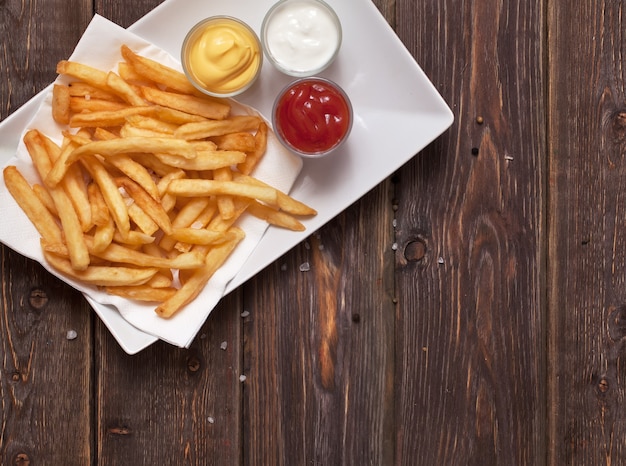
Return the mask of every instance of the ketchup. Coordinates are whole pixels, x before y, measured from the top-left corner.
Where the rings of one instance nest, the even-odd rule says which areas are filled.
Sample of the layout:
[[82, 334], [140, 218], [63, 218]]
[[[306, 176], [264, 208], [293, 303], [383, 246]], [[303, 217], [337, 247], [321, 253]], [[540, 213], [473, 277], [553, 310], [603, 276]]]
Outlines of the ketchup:
[[352, 121], [351, 108], [348, 98], [337, 86], [327, 80], [319, 78], [305, 78], [294, 83], [278, 98], [274, 111], [274, 117], [275, 129], [281, 138], [296, 151], [310, 155], [316, 155], [324, 153], [332, 149], [341, 143], [349, 133]]

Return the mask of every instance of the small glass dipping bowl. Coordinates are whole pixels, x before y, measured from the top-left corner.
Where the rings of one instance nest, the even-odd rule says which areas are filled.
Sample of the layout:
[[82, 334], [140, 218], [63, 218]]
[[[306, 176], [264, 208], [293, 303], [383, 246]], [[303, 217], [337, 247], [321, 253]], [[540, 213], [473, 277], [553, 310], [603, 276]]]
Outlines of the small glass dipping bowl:
[[353, 120], [353, 110], [350, 100], [344, 90], [334, 82], [325, 78], [317, 77], [308, 77], [295, 80], [285, 87], [278, 95], [274, 103], [272, 114], [272, 122], [275, 134], [281, 143], [293, 152], [303, 157], [310, 158], [319, 158], [330, 154], [343, 144], [350, 134]]
[[258, 37], [252, 28], [239, 19], [227, 16], [212, 16], [201, 21], [191, 28], [184, 40], [181, 50], [181, 61], [184, 72], [191, 83], [199, 90], [208, 95], [216, 97], [230, 97], [240, 94], [252, 86], [258, 77], [262, 68], [263, 56], [262, 46]]
[[335, 59], [341, 46], [342, 38], [342, 30], [341, 23], [336, 13], [328, 4], [321, 0], [280, 0], [270, 8], [264, 18], [261, 28], [261, 40], [266, 57], [279, 71], [291, 76], [300, 77], [316, 75], [328, 67]]

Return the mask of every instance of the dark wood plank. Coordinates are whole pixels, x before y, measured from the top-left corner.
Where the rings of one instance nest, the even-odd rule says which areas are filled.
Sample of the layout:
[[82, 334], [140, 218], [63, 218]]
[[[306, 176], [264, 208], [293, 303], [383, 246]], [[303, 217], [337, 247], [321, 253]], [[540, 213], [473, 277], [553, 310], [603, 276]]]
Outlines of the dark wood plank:
[[[245, 345], [244, 368], [248, 375], [244, 395], [244, 464], [391, 464], [393, 457], [393, 335], [394, 331], [392, 221], [388, 184], [383, 184], [256, 277], [245, 288], [245, 308], [250, 314], [244, 326]], [[387, 210], [390, 215], [379, 215]]]
[[212, 465], [239, 464], [241, 448], [241, 399], [242, 383], [239, 378], [241, 374], [241, 304], [237, 294], [227, 296], [214, 311], [189, 349], [181, 349], [159, 342], [131, 357], [122, 351], [102, 324], [98, 324], [96, 356], [99, 365], [96, 372], [97, 396], [96, 418], [98, 453], [98, 463], [107, 465], [126, 464], [193, 464]]
[[397, 174], [396, 193], [399, 255], [396, 279], [398, 304], [395, 394], [397, 441], [396, 464], [542, 464], [545, 458], [544, 345], [543, 321], [545, 308], [543, 247], [546, 168], [545, 154], [544, 69], [542, 47], [545, 39], [543, 1], [511, 2], [420, 2], [397, 0], [396, 31], [452, 108], [457, 118], [452, 128]]
[[137, 0], [130, 2], [119, 2], [108, 0], [94, 0], [95, 12], [123, 27], [128, 27], [148, 13], [165, 0]]
[[[92, 316], [81, 295], [52, 276], [36, 264], [1, 245], [0, 250], [0, 271], [2, 300], [0, 304], [0, 358], [3, 362], [0, 377], [0, 464], [89, 464], [92, 458], [93, 432], [90, 422], [92, 379]], [[0, 34], [3, 38], [0, 59], [0, 118], [5, 118], [54, 79], [56, 62], [67, 55], [86, 26], [91, 13], [91, 2], [49, 0], [45, 5], [9, 0], [2, 2], [0, 9]], [[76, 331], [77, 339], [67, 340], [67, 331]]]
[[550, 235], [549, 239], [550, 341], [549, 403], [550, 409], [550, 463], [556, 464], [598, 465], [626, 463], [624, 401], [626, 381], [624, 368], [626, 299], [624, 283], [626, 279], [626, 213], [624, 209], [626, 166], [626, 105], [624, 58], [624, 5], [620, 2], [608, 2], [600, 8], [596, 3], [587, 1], [570, 10], [556, 1], [549, 4], [549, 26], [551, 31], [549, 47], [550, 147]]

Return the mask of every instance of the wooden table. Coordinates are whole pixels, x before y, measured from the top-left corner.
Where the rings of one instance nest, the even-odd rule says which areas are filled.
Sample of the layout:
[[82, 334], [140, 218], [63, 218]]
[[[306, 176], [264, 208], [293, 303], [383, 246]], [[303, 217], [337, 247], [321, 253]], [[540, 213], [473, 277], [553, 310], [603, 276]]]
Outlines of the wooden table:
[[[5, 464], [88, 464], [436, 465], [626, 464], [625, 380], [626, 304], [626, 50], [624, 2], [492, 1], [423, 0], [375, 0], [376, 4], [456, 114], [453, 126], [421, 153], [326, 226], [227, 297], [217, 306], [188, 351], [158, 342], [135, 356], [126, 355], [79, 294], [44, 272], [41, 267], [4, 247], [0, 251], [1, 284], [0, 463]], [[55, 62], [68, 57], [95, 11], [126, 27], [159, 4], [161, 0], [48, 0], [44, 2], [5, 0], [0, 3], [1, 54], [0, 115], [4, 119], [55, 78]], [[308, 274], [297, 269], [304, 260], [312, 265]], [[68, 329], [78, 332], [75, 340], [66, 339]]]

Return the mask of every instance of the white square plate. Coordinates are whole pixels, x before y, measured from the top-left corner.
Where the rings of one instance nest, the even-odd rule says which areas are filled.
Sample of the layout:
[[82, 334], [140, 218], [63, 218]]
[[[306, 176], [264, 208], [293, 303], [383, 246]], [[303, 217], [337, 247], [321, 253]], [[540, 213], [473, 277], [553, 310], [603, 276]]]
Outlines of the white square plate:
[[[453, 123], [453, 113], [375, 6], [370, 0], [327, 0], [337, 13], [343, 25], [343, 44], [336, 61], [321, 74], [342, 86], [352, 101], [355, 118], [350, 137], [346, 144], [330, 157], [318, 160], [305, 160], [303, 169], [291, 192], [294, 197], [316, 208], [319, 215], [305, 221], [306, 232], [298, 233], [270, 227], [260, 243], [227, 288], [226, 293], [235, 289], [348, 207], [418, 153]], [[128, 29], [178, 58], [184, 35], [200, 19], [213, 15], [229, 15], [245, 20], [258, 33], [265, 13], [274, 0], [232, 0], [225, 2], [202, 0], [167, 0]], [[275, 96], [292, 79], [279, 73], [266, 60], [260, 78], [250, 90], [237, 99], [255, 108], [267, 117], [270, 113]], [[0, 124], [0, 165], [4, 164], [14, 155], [23, 130], [38, 108], [43, 97], [42, 91]], [[155, 342], [156, 338], [136, 329], [121, 318], [116, 310], [90, 301], [91, 306], [98, 306], [105, 323], [123, 349], [131, 355]]]

